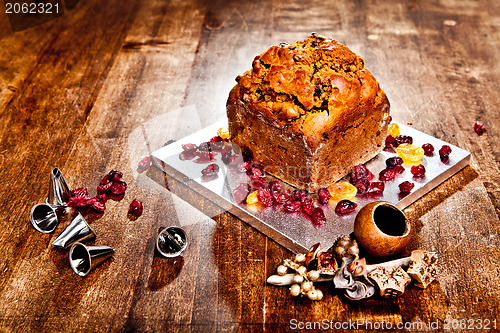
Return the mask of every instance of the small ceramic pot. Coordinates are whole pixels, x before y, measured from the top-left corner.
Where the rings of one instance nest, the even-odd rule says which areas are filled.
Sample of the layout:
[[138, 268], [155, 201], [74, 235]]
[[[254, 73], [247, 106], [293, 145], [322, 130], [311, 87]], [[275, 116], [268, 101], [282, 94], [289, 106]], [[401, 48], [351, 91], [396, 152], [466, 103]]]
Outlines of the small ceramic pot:
[[365, 205], [359, 212], [356, 217], [354, 227], [354, 232], [357, 242], [365, 251], [369, 255], [375, 257], [385, 257], [394, 255], [400, 252], [407, 246], [410, 239], [411, 226], [403, 212], [391, 203], [382, 201], [377, 201]]

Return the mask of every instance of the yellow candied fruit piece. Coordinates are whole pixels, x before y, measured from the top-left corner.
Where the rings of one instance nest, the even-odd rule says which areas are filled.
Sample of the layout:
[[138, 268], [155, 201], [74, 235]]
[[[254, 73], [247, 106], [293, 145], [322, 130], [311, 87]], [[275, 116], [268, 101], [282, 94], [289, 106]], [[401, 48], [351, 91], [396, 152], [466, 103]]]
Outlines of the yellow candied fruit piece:
[[424, 155], [424, 150], [420, 147], [412, 145], [407, 143], [404, 143], [399, 145], [396, 149], [397, 154], [402, 158], [405, 164], [420, 164]]
[[343, 200], [351, 200], [356, 196], [357, 192], [357, 188], [351, 184], [345, 181], [341, 181], [331, 185], [328, 189], [331, 195], [331, 200], [335, 201], [336, 202]]
[[395, 138], [400, 135], [400, 130], [399, 125], [395, 123], [391, 123], [388, 128], [388, 134]]
[[249, 194], [248, 195], [246, 199], [246, 203], [249, 204], [255, 204], [259, 202], [257, 195], [258, 190], [257, 192], [257, 190]]
[[222, 127], [223, 128], [219, 128], [218, 132], [217, 130], [217, 135], [223, 139], [224, 139], [224, 140], [229, 138], [229, 132], [228, 128]]

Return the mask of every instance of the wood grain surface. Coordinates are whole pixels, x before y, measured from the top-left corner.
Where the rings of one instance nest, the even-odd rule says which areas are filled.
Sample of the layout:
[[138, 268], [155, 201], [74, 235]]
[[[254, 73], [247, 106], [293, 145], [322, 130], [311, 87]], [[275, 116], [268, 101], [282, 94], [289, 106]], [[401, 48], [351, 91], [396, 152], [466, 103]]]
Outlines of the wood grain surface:
[[[360, 320], [391, 323], [438, 322], [441, 331], [447, 321], [490, 320], [490, 331], [500, 331], [500, 223], [500, 132], [500, 2], [492, 0], [395, 1], [263, 0], [246, 1], [158, 0], [103, 1], [85, 0], [57, 19], [24, 31], [12, 33], [7, 15], [0, 12], [0, 203], [3, 213], [0, 217], [0, 331], [143, 332], [290, 331], [292, 322], [345, 322]], [[377, 297], [361, 302], [351, 302], [327, 284], [318, 285], [326, 297], [319, 303], [290, 296], [287, 288], [266, 285], [265, 280], [292, 253], [208, 200], [153, 170], [137, 173], [138, 161], [163, 145], [225, 118], [225, 101], [237, 75], [250, 68], [253, 57], [279, 42], [305, 39], [312, 31], [340, 40], [361, 56], [390, 98], [392, 118], [472, 152], [470, 165], [405, 210], [416, 230], [406, 254], [417, 248], [438, 252], [440, 262], [438, 280], [424, 290], [410, 286], [402, 297], [393, 300]], [[81, 279], [70, 269], [66, 252], [49, 245], [78, 212], [69, 209], [54, 234], [40, 234], [28, 223], [31, 206], [46, 199], [50, 170], [59, 166], [71, 188], [87, 187], [93, 195], [101, 177], [111, 169], [121, 170], [129, 187], [123, 199], [108, 201], [105, 213], [83, 212], [98, 237], [87, 244], [106, 245], [117, 249], [113, 257]], [[171, 259], [161, 258], [154, 250], [159, 227], [178, 225], [187, 231], [189, 244], [183, 256]], [[134, 221], [126, 213], [133, 198], [144, 201], [144, 214]], [[486, 133], [477, 136], [473, 128], [476, 119], [485, 123]], [[435, 331], [427, 327], [407, 331]]]

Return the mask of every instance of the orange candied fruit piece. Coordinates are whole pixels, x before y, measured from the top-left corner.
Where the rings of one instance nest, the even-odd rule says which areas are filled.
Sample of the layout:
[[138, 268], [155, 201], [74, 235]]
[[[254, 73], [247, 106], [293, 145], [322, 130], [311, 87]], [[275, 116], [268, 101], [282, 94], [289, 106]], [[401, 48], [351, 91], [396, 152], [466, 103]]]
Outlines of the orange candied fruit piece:
[[246, 203], [249, 204], [255, 204], [259, 202], [257, 195], [257, 189], [249, 194], [248, 195], [246, 199]]
[[400, 130], [399, 125], [395, 123], [390, 123], [388, 129], [388, 134], [395, 138], [400, 135]]
[[217, 131], [217, 135], [223, 139], [224, 139], [224, 140], [229, 138], [229, 132], [228, 128], [222, 127]]
[[331, 195], [331, 200], [335, 201], [336, 202], [343, 200], [351, 200], [356, 196], [357, 192], [357, 188], [348, 182], [344, 181], [340, 181], [331, 185], [328, 189]]
[[396, 148], [395, 149], [397, 153], [403, 160], [405, 164], [420, 164], [424, 155], [424, 151], [423, 148], [406, 143], [402, 143], [404, 144], [401, 144]]

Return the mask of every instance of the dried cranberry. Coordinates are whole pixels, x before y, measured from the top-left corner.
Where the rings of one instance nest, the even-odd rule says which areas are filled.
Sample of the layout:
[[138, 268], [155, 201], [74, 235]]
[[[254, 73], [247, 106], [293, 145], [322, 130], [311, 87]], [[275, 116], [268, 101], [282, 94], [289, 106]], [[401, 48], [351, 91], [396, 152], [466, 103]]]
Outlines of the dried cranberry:
[[219, 171], [219, 166], [216, 164], [211, 164], [209, 165], [201, 171], [202, 175], [217, 174]]
[[380, 195], [382, 195], [385, 187], [383, 182], [371, 182], [367, 190], [366, 194], [375, 196]]
[[224, 146], [224, 142], [222, 141], [218, 142], [211, 142], [210, 144], [211, 150], [220, 152], [221, 151], [223, 150]]
[[251, 150], [247, 147], [243, 147], [242, 149], [241, 147], [241, 152], [242, 156], [245, 161], [252, 161], [253, 159], [253, 154]]
[[78, 188], [71, 190], [71, 196], [88, 196], [88, 192], [87, 188]]
[[195, 154], [195, 150], [188, 150], [181, 152], [179, 155], [179, 159], [182, 160], [189, 160], [193, 159], [196, 155]]
[[274, 201], [272, 196], [270, 190], [266, 189], [259, 189], [257, 193], [257, 197], [259, 201], [267, 207], [272, 206]]
[[187, 151], [191, 150], [195, 150], [197, 149], [197, 145], [190, 143], [186, 143], [188, 144], [183, 144], [181, 145], [183, 150]]
[[96, 201], [92, 203], [91, 207], [98, 212], [104, 212], [106, 208], [105, 204], [104, 202]]
[[198, 163], [203, 164], [215, 161], [214, 155], [215, 157], [216, 153], [215, 152], [207, 151], [201, 151], [199, 152], [195, 152], [195, 155], [198, 156], [198, 159], [194, 160], [195, 163]]
[[84, 195], [80, 196], [74, 196], [69, 198], [67, 206], [68, 205], [69, 207], [78, 208], [86, 208], [90, 206], [94, 201], [90, 198], [87, 196]]
[[230, 159], [232, 155], [232, 150], [227, 150], [229, 151], [223, 151], [221, 154], [221, 159], [223, 163], [227, 165], [228, 164], [230, 163]]
[[265, 177], [265, 173], [262, 169], [255, 167], [251, 167], [253, 168], [249, 169], [248, 174], [252, 180], [253, 179]]
[[403, 183], [399, 184], [399, 186], [400, 192], [405, 193], [410, 193], [414, 186], [414, 184], [408, 181], [404, 181]]
[[308, 192], [305, 190], [297, 190], [299, 189], [295, 190], [291, 193], [290, 198], [292, 200], [299, 200], [303, 197], [308, 195]]
[[390, 135], [388, 135], [385, 140], [385, 142], [384, 151], [391, 152], [395, 152], [392, 146], [395, 142], [395, 138]]
[[474, 125], [474, 131], [479, 135], [480, 135], [485, 131], [483, 127], [484, 127], [484, 123], [477, 121], [476, 121]]
[[203, 175], [201, 177], [201, 181], [204, 182], [208, 182], [214, 180], [218, 178], [218, 174], [216, 173], [209, 173], [211, 174]]
[[141, 201], [137, 199], [132, 199], [134, 200], [130, 203], [129, 212], [137, 216], [138, 216], [142, 215], [143, 211], [143, 205]]
[[127, 186], [126, 182], [122, 181], [117, 181], [116, 183], [115, 181], [111, 187], [110, 192], [116, 195], [120, 195], [124, 193], [125, 193]]
[[392, 121], [392, 116], [388, 116], [388, 123], [391, 123]]
[[269, 189], [273, 192], [281, 192], [282, 190], [282, 186], [280, 182], [276, 180], [274, 181], [269, 182]]
[[421, 164], [417, 165], [415, 165], [411, 167], [411, 173], [416, 177], [420, 178], [425, 176], [425, 171], [426, 173], [425, 167]]
[[311, 216], [312, 213], [315, 207], [313, 203], [307, 202], [301, 202], [301, 206], [302, 210], [307, 216]]
[[395, 138], [395, 142], [393, 145], [394, 147], [398, 147], [399, 145], [404, 143], [411, 144], [413, 143], [413, 138], [410, 136], [402, 135], [400, 135]]
[[252, 166], [252, 162], [246, 161], [241, 163], [237, 166], [236, 170], [242, 173], [247, 171], [250, 170], [251, 166]]
[[109, 183], [112, 182], [112, 179], [109, 173], [105, 175], [100, 181], [100, 185], [104, 185]]
[[243, 162], [243, 159], [241, 155], [232, 154], [234, 155], [230, 155], [229, 159], [227, 164], [232, 167], [236, 167], [241, 163]]
[[137, 172], [140, 173], [141, 173], [147, 170], [152, 164], [152, 160], [151, 156], [146, 156], [140, 161], [137, 168]]
[[362, 194], [366, 194], [368, 191], [370, 184], [369, 180], [363, 179], [359, 181], [355, 184], [356, 190], [357, 188], [357, 193]]
[[318, 199], [321, 203], [325, 204], [328, 203], [331, 196], [331, 195], [328, 189], [324, 188], [320, 188], [318, 191]]
[[441, 158], [447, 158], [451, 152], [452, 151], [449, 145], [443, 145], [439, 151], [439, 154]]
[[402, 165], [398, 165], [392, 168], [392, 170], [393, 170], [398, 174], [403, 174], [405, 170], [405, 169]]
[[322, 209], [320, 207], [316, 207], [312, 212], [311, 215], [310, 213], [311, 218], [315, 224], [320, 225], [324, 224], [326, 222], [326, 218], [324, 213]]
[[106, 194], [105, 193], [102, 193], [97, 195], [96, 196], [95, 198], [99, 201], [102, 202], [106, 202], [107, 198]]
[[113, 186], [113, 182], [109, 182], [109, 183], [99, 185], [97, 188], [97, 192], [100, 193], [106, 193], [110, 191], [112, 186]]
[[361, 164], [353, 167], [352, 168], [350, 172], [350, 182], [354, 184], [358, 182], [363, 179], [367, 179], [366, 178], [368, 174], [368, 170], [365, 165]]
[[252, 189], [263, 189], [267, 188], [268, 184], [266, 179], [264, 178], [258, 178], [251, 180], [250, 184], [251, 184]]
[[383, 169], [379, 174], [379, 180], [384, 181], [391, 181], [395, 179], [396, 173], [393, 169], [387, 168], [389, 169]]
[[200, 151], [202, 151], [206, 152], [211, 151], [211, 149], [210, 142], [203, 142], [198, 146], [198, 150]]
[[123, 176], [123, 173], [119, 171], [115, 170], [111, 170], [109, 173], [110, 179], [115, 182], [120, 180]]
[[336, 214], [339, 215], [345, 215], [354, 212], [354, 211], [357, 206], [357, 204], [352, 202], [348, 200], [342, 200], [336, 205], [335, 210]]
[[386, 161], [385, 160], [387, 168], [393, 168], [398, 165], [402, 165], [404, 161], [403, 160], [401, 157], [397, 156], [393, 157], [388, 158]]
[[428, 143], [422, 145], [422, 149], [424, 150], [424, 154], [427, 156], [433, 156], [434, 148], [432, 144]]
[[233, 192], [235, 200], [238, 203], [244, 202], [249, 192], [249, 189], [248, 184], [242, 183], [233, 191]]
[[215, 142], [223, 142], [223, 139], [219, 136], [215, 136], [211, 138], [210, 141], [210, 142], [214, 143]]
[[272, 191], [271, 189], [271, 194], [273, 198], [274, 202], [276, 205], [284, 203], [287, 199], [287, 196], [283, 193], [280, 191]]
[[301, 202], [297, 201], [287, 200], [284, 204], [283, 208], [284, 206], [285, 211], [290, 212], [297, 212], [301, 207]]

